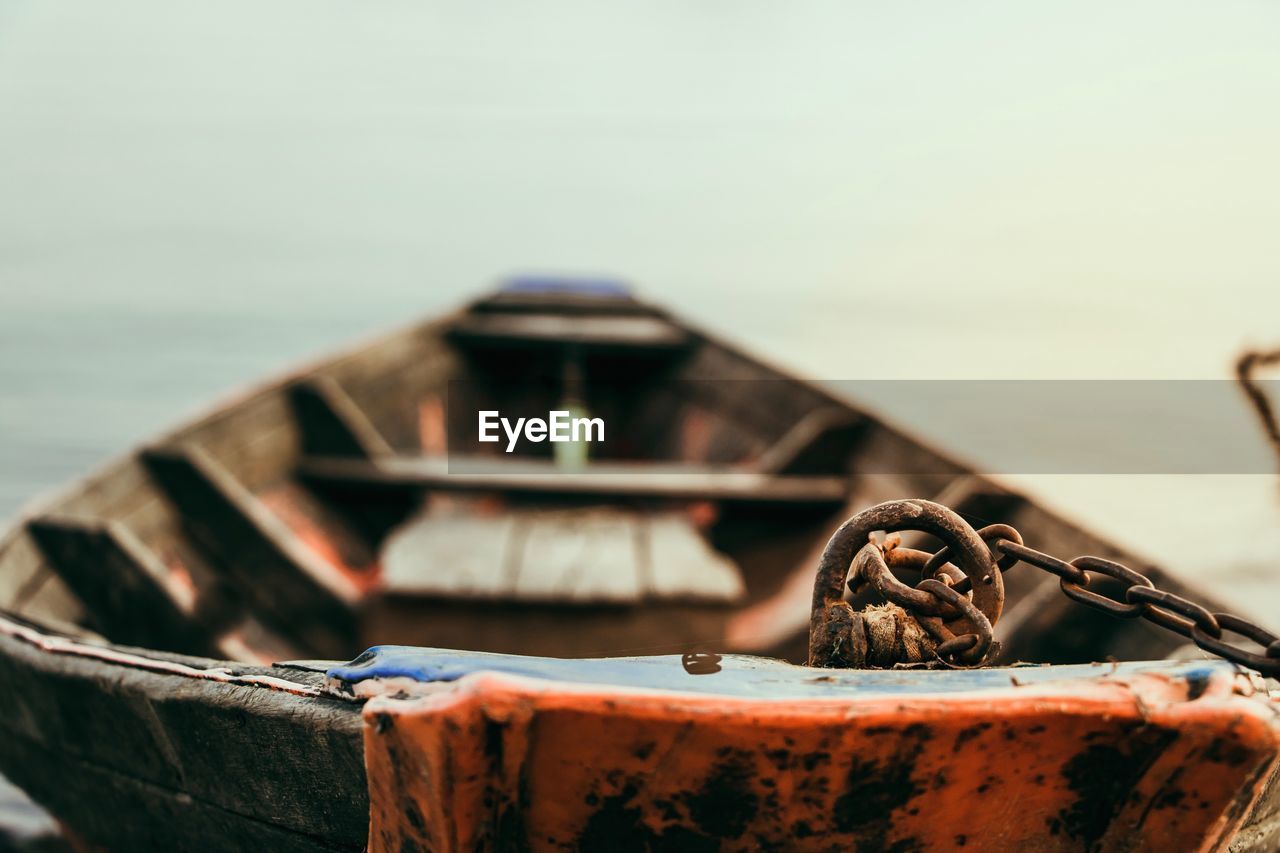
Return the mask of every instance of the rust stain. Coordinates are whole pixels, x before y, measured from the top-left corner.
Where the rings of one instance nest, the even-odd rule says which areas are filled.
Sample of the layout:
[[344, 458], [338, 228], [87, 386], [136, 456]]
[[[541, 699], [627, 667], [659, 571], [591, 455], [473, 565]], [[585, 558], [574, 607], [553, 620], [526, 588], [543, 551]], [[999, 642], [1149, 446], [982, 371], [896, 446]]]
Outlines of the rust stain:
[[378, 695], [365, 706], [366, 759], [371, 795], [371, 851], [508, 849], [717, 850], [821, 848], [1002, 850], [1023, 844], [1044, 850], [1113, 849], [1211, 849], [1230, 839], [1277, 755], [1280, 731], [1265, 703], [1234, 694], [1229, 676], [1197, 687], [1191, 702], [1187, 683], [1158, 677], [1047, 684], [978, 693], [780, 701], [588, 688], [478, 672], [448, 687], [433, 684], [425, 695]]

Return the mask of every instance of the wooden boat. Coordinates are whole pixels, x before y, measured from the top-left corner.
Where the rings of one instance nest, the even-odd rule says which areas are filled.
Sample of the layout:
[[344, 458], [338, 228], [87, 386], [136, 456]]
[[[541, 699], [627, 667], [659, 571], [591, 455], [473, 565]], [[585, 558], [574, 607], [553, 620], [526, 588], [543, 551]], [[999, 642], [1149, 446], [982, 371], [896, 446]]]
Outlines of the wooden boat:
[[[1228, 662], [1159, 662], [1185, 641], [1142, 620], [1116, 620], [1062, 597], [1057, 578], [1028, 571], [1003, 579], [1010, 603], [996, 627], [1002, 662], [1029, 661], [1051, 666], [945, 670], [829, 670], [799, 666], [809, 655], [813, 578], [830, 533], [845, 519], [886, 500], [926, 495], [970, 518], [1016, 526], [1027, 542], [1059, 553], [1094, 554], [1136, 565], [1162, 589], [1216, 606], [1170, 577], [818, 386], [787, 374], [611, 286], [524, 282], [462, 309], [266, 384], [113, 463], [27, 516], [0, 542], [1, 769], [82, 839], [107, 848], [494, 849], [622, 846], [635, 849], [1031, 847], [1058, 849], [1160, 845], [1272, 849], [1280, 833], [1277, 713], [1259, 682]], [[524, 443], [515, 454], [477, 440], [477, 409], [520, 412], [583, 408], [611, 426], [607, 442], [587, 448]], [[727, 654], [704, 676], [682, 653], [704, 648]]]

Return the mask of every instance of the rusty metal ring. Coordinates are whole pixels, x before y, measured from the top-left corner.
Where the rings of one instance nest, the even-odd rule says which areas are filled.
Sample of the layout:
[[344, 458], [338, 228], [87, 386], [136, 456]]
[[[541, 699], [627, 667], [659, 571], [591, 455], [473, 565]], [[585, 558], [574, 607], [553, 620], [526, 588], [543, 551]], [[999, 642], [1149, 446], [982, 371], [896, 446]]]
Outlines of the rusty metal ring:
[[[960, 611], [969, 622], [977, 627], [977, 631], [957, 634], [957, 638], [973, 635], [976, 639], [974, 645], [956, 654], [957, 659], [970, 664], [981, 662], [989, 650], [993, 639], [993, 627], [984, 614], [980, 612], [969, 598], [937, 579], [929, 578], [921, 581], [917, 588], [948, 603]], [[943, 653], [940, 647], [939, 654]]]
[[[936, 536], [953, 551], [956, 565], [975, 583], [973, 604], [994, 624], [1002, 612], [1004, 589], [1000, 574], [994, 570], [989, 549], [971, 526], [950, 509], [927, 500], [918, 499], [885, 502], [867, 509], [844, 522], [828, 541], [819, 563], [812, 599], [811, 621], [820, 621], [825, 607], [842, 601], [846, 578], [854, 557], [876, 531], [895, 532], [909, 530], [919, 530]], [[981, 582], [988, 575], [992, 576], [992, 583]]]
[[[1121, 618], [1134, 618], [1142, 615], [1144, 605], [1119, 602], [1088, 590], [1083, 585], [1061, 578], [1060, 585], [1063, 593], [1074, 600]], [[1069, 564], [1085, 573], [1087, 579], [1090, 572], [1095, 572], [1127, 583], [1131, 586], [1153, 587], [1152, 582], [1144, 576], [1118, 563], [1101, 558], [1089, 556], [1074, 558]]]
[[[849, 582], [850, 590], [856, 592], [862, 582], [872, 582], [876, 589], [888, 600], [910, 610], [923, 625], [925, 616], [939, 617], [947, 623], [944, 634], [941, 621], [937, 630], [925, 626], [941, 644], [956, 638], [949, 628], [963, 619], [968, 620], [965, 625], [973, 622], [969, 612], [951, 603], [952, 598], [945, 595], [920, 595], [921, 587], [910, 588], [896, 579], [885, 567], [920, 571], [923, 575], [924, 567], [937, 556], [924, 551], [896, 546], [880, 550], [884, 558], [882, 566], [867, 570], [869, 557], [862, 557], [862, 553], [875, 546], [869, 543], [855, 559]], [[968, 593], [972, 586], [968, 577], [952, 564], [945, 562], [937, 569], [937, 578], [924, 575], [923, 579], [940, 580], [958, 594]], [[958, 650], [967, 651], [972, 644]]]
[[929, 633], [936, 643], [940, 644], [955, 639], [955, 634], [948, 630], [940, 617], [922, 616], [917, 618], [918, 623]]
[[891, 570], [902, 570], [920, 574], [922, 578], [932, 576], [948, 580], [954, 586], [967, 582], [967, 576], [951, 563], [945, 563], [932, 574], [925, 574], [925, 569], [934, 555], [926, 551], [898, 546], [883, 549], [886, 562]]
[[[1010, 541], [1020, 546], [1024, 543], [1019, 532], [1008, 524], [992, 524], [977, 530], [978, 536], [987, 544], [991, 558], [1002, 572], [1007, 571], [1019, 562], [1019, 558], [1015, 555], [1002, 551], [1000, 555], [996, 553], [994, 543], [999, 540]], [[935, 577], [941, 567], [948, 563], [950, 556], [949, 548], [945, 546], [933, 554], [922, 570], [923, 577]]]
[[936, 643], [935, 652], [940, 659], [954, 658], [978, 645], [979, 639], [978, 634], [970, 633], [957, 636], [948, 629], [940, 618], [936, 617], [922, 616], [917, 619], [920, 625], [932, 636]]
[[[914, 615], [941, 616], [951, 622], [962, 614], [954, 606], [948, 606], [940, 597], [907, 585], [895, 578], [887, 565], [886, 556], [880, 546], [873, 542], [869, 542], [855, 556], [848, 583], [851, 589], [855, 591], [868, 583], [888, 601], [909, 611]], [[896, 553], [897, 548], [888, 553]]]
[[[992, 524], [977, 531], [978, 535], [986, 542], [991, 553], [991, 558], [1003, 574], [1021, 561], [1017, 555], [1001, 551], [1002, 556], [996, 557], [996, 543], [1004, 542], [1022, 546], [1022, 537], [1015, 528], [1004, 524]], [[922, 573], [926, 577], [936, 577], [943, 573], [949, 564], [945, 562], [949, 556], [949, 551], [944, 548], [932, 556]], [[969, 592], [973, 583], [966, 577], [952, 584], [958, 592]]]
[[971, 633], [957, 636], [938, 644], [936, 650], [939, 657], [944, 660], [951, 658], [959, 659], [962, 654], [975, 647], [979, 642], [979, 636]]

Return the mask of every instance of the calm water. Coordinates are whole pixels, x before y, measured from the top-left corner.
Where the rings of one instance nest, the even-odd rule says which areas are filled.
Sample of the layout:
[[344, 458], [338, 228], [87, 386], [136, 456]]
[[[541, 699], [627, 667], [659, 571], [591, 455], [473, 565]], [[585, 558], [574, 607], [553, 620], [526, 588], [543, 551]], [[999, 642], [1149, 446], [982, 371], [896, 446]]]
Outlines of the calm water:
[[[455, 304], [511, 270], [607, 272], [632, 278], [646, 294], [814, 378], [1223, 377], [1241, 345], [1280, 341], [1280, 160], [1280, 56], [1273, 47], [1280, 8], [1259, 4], [1137, 3], [1097, 10], [1015, 3], [914, 5], [895, 10], [838, 3], [491, 4], [284, 2], [203, 5], [137, 0], [106, 4], [12, 0], [0, 6], [0, 514], [5, 514], [242, 383], [338, 344]], [[1243, 603], [1266, 601], [1280, 549], [1280, 503], [1274, 478], [1037, 478], [1023, 485], [1187, 572], [1233, 578]]]

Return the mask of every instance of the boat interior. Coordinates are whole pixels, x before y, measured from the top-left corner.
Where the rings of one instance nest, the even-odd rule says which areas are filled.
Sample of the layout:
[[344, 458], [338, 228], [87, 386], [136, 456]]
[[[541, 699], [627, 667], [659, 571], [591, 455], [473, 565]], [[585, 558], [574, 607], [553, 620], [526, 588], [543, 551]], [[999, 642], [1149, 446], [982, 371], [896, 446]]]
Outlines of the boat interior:
[[[823, 545], [843, 519], [882, 500], [922, 496], [950, 506], [975, 525], [1011, 523], [1030, 545], [1067, 557], [1088, 554], [1123, 560], [1177, 593], [1187, 589], [1152, 565], [1107, 543], [810, 381], [797, 378], [608, 285], [563, 289], [528, 280], [435, 319], [266, 383], [108, 465], [20, 518], [0, 543], [0, 609], [21, 621], [72, 637], [252, 663], [302, 658], [350, 659], [369, 645], [394, 644], [564, 657], [666, 654], [698, 649], [759, 654], [804, 663], [814, 574]], [[1116, 620], [1067, 601], [1054, 578], [1023, 568], [1006, 577], [1008, 604], [996, 629], [1002, 660], [1061, 663], [1166, 657], [1182, 642], [1142, 620]], [[475, 418], [482, 409], [525, 418], [561, 409], [600, 419], [608, 430], [600, 442], [480, 442]], [[922, 535], [912, 547], [938, 548]]]

